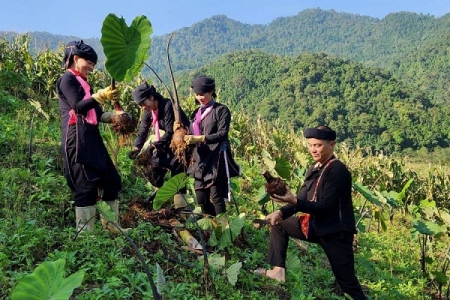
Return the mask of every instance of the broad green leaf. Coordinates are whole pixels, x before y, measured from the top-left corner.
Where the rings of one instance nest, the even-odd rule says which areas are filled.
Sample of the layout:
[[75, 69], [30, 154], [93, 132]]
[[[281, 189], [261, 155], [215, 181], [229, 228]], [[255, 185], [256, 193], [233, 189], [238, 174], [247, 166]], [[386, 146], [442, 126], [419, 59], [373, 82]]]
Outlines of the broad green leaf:
[[276, 162], [271, 158], [269, 154], [266, 156], [267, 155], [263, 155], [263, 160], [264, 164], [269, 172], [273, 173], [273, 172], [275, 169]]
[[207, 244], [210, 246], [217, 246], [220, 238], [222, 237], [223, 231], [222, 229], [223, 227], [221, 223], [218, 223], [214, 229], [209, 239]]
[[390, 197], [387, 191], [383, 191], [381, 192], [377, 190], [373, 190], [375, 191], [372, 191], [377, 198], [378, 196], [379, 201], [383, 204], [387, 204], [389, 202], [388, 198], [390, 198]]
[[399, 194], [398, 196], [398, 200], [401, 202], [403, 202], [404, 196], [405, 198], [406, 191], [410, 186], [412, 183], [414, 179], [412, 178], [410, 178], [406, 184], [404, 186], [402, 190]]
[[441, 232], [442, 231], [441, 227], [437, 224], [433, 222], [430, 221], [414, 220], [413, 224], [413, 228], [419, 232], [419, 233], [432, 236], [437, 234]]
[[[233, 244], [232, 243], [237, 237], [240, 234], [243, 227], [245, 223], [245, 213], [241, 213], [240, 215], [233, 220], [228, 224], [224, 226], [223, 225], [223, 230], [222, 234], [218, 239], [218, 246], [222, 249], [229, 245]], [[217, 238], [217, 233], [216, 236]]]
[[276, 159], [275, 170], [278, 174], [279, 176], [285, 180], [289, 180], [290, 178], [291, 170], [291, 166], [289, 162], [285, 159], [281, 157]]
[[442, 220], [446, 226], [450, 226], [450, 214], [446, 211], [441, 210], [440, 212], [439, 210], [439, 215]]
[[286, 264], [286, 269], [290, 271], [288, 272], [293, 272], [294, 274], [298, 274], [302, 269], [301, 263], [299, 258], [297, 254], [295, 252], [289, 251], [287, 255]]
[[433, 274], [435, 278], [436, 282], [442, 285], [446, 284], [448, 281], [448, 277], [444, 272], [440, 271], [434, 271]]
[[399, 198], [399, 193], [398, 193], [394, 191], [390, 191], [387, 195], [388, 195], [387, 200], [387, 202], [391, 207], [396, 208], [400, 206], [402, 202], [401, 201]]
[[156, 263], [156, 276], [157, 274], [156, 286], [158, 294], [160, 294], [162, 293], [165, 282], [166, 282], [165, 279], [162, 269], [158, 263]]
[[96, 208], [105, 219], [111, 222], [115, 222], [116, 218], [115, 217], [115, 213], [112, 209], [105, 201], [101, 200], [102, 201], [98, 201], [95, 206]]
[[263, 205], [270, 201], [270, 197], [266, 191], [266, 189], [264, 185], [258, 189], [258, 204]]
[[104, 20], [101, 31], [102, 35], [101, 42], [103, 46], [103, 50], [107, 59], [105, 66], [112, 77], [118, 81], [122, 81], [126, 75], [128, 79], [132, 78], [139, 72], [142, 67], [144, 62], [148, 57], [148, 51], [150, 47], [150, 36], [153, 31], [150, 21], [144, 16], [139, 16], [134, 19], [130, 27], [128, 27], [123, 17], [120, 18], [111, 13]]
[[41, 264], [35, 269], [33, 273], [25, 276], [21, 279], [11, 295], [11, 300], [23, 300], [21, 299], [38, 300], [48, 299], [57, 300], [66, 300], [70, 298], [74, 289], [80, 286], [83, 279], [85, 271], [81, 270], [73, 274], [66, 278], [63, 278], [65, 263], [65, 259], [59, 259], [53, 262], [48, 261]]
[[422, 208], [427, 207], [432, 207], [432, 208], [436, 207], [436, 202], [432, 200], [423, 200], [419, 202], [419, 206]]
[[183, 172], [172, 177], [166, 181], [162, 187], [158, 189], [153, 204], [153, 209], [158, 210], [169, 200], [182, 188], [186, 185], [187, 179], [186, 175]]
[[235, 285], [237, 281], [237, 278], [240, 272], [240, 270], [242, 267], [242, 263], [240, 262], [233, 264], [226, 270], [227, 278], [230, 284]]
[[233, 179], [231, 179], [230, 182], [230, 186], [232, 191], [238, 193], [240, 192], [240, 185]]
[[356, 181], [354, 182], [353, 183], [353, 188], [357, 191], [366, 199], [372, 203], [378, 206], [381, 206], [381, 202], [380, 201], [372, 191], [367, 187]]
[[225, 266], [225, 256], [222, 256], [216, 253], [212, 253], [208, 258], [209, 265], [216, 269], [219, 269]]
[[197, 221], [197, 222], [199, 226], [202, 230], [212, 230], [214, 228], [213, 221], [211, 218], [203, 218]]
[[230, 224], [230, 229], [232, 234], [233, 240], [234, 241], [241, 232], [242, 229], [245, 223], [245, 213], [240, 213], [240, 215], [233, 220], [232, 221]]

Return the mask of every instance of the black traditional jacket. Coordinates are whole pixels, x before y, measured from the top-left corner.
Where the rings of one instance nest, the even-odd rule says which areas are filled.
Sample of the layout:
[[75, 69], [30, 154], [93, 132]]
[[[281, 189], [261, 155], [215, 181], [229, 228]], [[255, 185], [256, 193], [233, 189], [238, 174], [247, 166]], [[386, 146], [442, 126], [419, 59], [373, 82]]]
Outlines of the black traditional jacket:
[[[200, 127], [201, 135], [205, 135], [205, 141], [202, 143], [197, 143], [193, 150], [192, 159], [192, 163], [187, 171], [196, 179], [195, 184], [195, 189], [207, 188], [213, 183], [217, 177], [218, 172], [226, 172], [225, 162], [227, 163], [229, 176], [234, 177], [240, 175], [241, 171], [239, 166], [234, 160], [229, 141], [228, 136], [231, 120], [231, 113], [227, 106], [214, 102], [212, 111], [201, 121]], [[193, 112], [190, 130], [190, 134], [193, 134], [193, 127], [194, 118], [199, 108]]]
[[280, 209], [283, 215], [283, 220], [298, 212], [302, 212], [311, 214], [311, 222], [314, 232], [317, 236], [321, 236], [334, 233], [341, 231], [347, 231], [352, 233], [356, 233], [355, 220], [352, 202], [352, 180], [350, 172], [344, 164], [333, 156], [329, 159], [335, 159], [325, 169], [317, 186], [316, 201], [312, 201], [317, 182], [323, 167], [326, 163], [319, 167], [315, 164], [309, 168], [306, 174], [305, 181], [298, 193], [296, 206], [288, 204]]
[[[71, 167], [68, 163], [68, 154], [76, 156], [76, 162], [87, 166], [92, 170], [102, 171], [106, 169], [106, 160], [110, 158], [100, 133], [98, 125], [93, 125], [86, 122], [85, 118], [89, 110], [94, 109], [98, 122], [100, 122], [103, 111], [99, 103], [92, 98], [83, 100], [85, 93], [81, 85], [72, 72], [68, 71], [59, 78], [56, 85], [56, 89], [61, 115], [61, 129], [62, 133], [61, 137], [63, 157], [65, 161], [66, 174]], [[72, 109], [76, 115], [76, 124], [69, 125], [70, 113]], [[76, 140], [68, 144], [68, 139]], [[93, 93], [91, 88], [91, 94]]]
[[[156, 150], [153, 154], [153, 163], [158, 166], [164, 168], [171, 168], [176, 163], [175, 156], [170, 147], [171, 140], [173, 135], [174, 113], [172, 103], [170, 99], [160, 99], [158, 102], [158, 120], [159, 128], [165, 132], [160, 138], [160, 140], [152, 143]], [[141, 149], [146, 142], [153, 120], [151, 112], [144, 110], [137, 136], [134, 145], [136, 148]], [[184, 111], [180, 109], [180, 114], [181, 122], [187, 129], [189, 126], [189, 121]]]

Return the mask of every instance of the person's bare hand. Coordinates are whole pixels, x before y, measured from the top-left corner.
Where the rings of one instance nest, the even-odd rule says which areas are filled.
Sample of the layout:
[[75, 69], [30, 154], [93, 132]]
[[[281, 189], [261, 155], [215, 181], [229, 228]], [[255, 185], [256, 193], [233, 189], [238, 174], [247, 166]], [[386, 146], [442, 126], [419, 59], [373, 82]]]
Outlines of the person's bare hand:
[[282, 214], [280, 210], [277, 210], [266, 216], [266, 220], [270, 221], [270, 223], [272, 226], [277, 224], [278, 222], [282, 220]]
[[288, 190], [285, 195], [282, 196], [278, 195], [275, 194], [271, 196], [271, 198], [278, 202], [288, 203], [294, 205], [298, 204], [297, 203], [297, 198], [293, 195], [291, 191]]

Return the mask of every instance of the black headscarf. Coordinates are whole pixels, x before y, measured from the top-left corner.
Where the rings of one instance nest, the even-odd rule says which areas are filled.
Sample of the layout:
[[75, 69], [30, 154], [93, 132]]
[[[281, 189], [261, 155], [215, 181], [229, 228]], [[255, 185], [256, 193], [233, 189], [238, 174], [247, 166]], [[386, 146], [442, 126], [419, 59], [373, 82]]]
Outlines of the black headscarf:
[[319, 126], [315, 128], [306, 128], [304, 132], [305, 139], [306, 138], [314, 138], [322, 140], [326, 140], [335, 141], [336, 139], [336, 132], [330, 128], [325, 126]]
[[62, 62], [62, 66], [66, 68], [67, 68], [71, 65], [73, 58], [74, 55], [79, 55], [79, 56], [96, 64], [98, 59], [97, 53], [95, 51], [92, 47], [84, 43], [83, 40], [79, 40], [81, 41], [72, 41], [67, 44], [65, 49], [64, 50], [64, 54]]
[[145, 83], [138, 85], [135, 89], [132, 94], [132, 96], [134, 100], [138, 105], [143, 102], [151, 96], [156, 94], [156, 90], [154, 86], [152, 84], [150, 87], [146, 81]]
[[194, 93], [199, 93], [197, 94], [204, 93], [208, 93], [214, 90], [215, 90], [215, 83], [214, 79], [209, 77], [203, 76], [199, 76], [192, 82], [191, 89], [192, 87]]

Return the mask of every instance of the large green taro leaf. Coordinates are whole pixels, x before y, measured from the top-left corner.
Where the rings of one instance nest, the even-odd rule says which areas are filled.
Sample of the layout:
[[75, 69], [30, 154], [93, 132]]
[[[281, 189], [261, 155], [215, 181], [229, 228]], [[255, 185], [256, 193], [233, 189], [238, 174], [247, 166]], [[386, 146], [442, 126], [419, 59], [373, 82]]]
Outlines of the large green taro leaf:
[[53, 262], [48, 261], [44, 262], [37, 267], [32, 274], [26, 275], [21, 279], [11, 295], [11, 300], [23, 300], [21, 299], [34, 300], [48, 299], [57, 300], [65, 300], [70, 298], [74, 289], [80, 286], [86, 271], [81, 270], [65, 278], [63, 276], [64, 273], [65, 259], [59, 259]]
[[101, 41], [105, 55], [107, 59], [106, 64], [106, 69], [115, 80], [122, 81], [126, 77], [126, 81], [131, 81], [132, 78], [137, 75], [143, 66], [145, 60], [149, 57], [148, 52], [151, 43], [150, 36], [153, 31], [151, 23], [146, 16], [139, 16], [134, 19], [130, 27], [128, 27], [123, 17], [120, 18], [111, 13], [104, 20], [101, 31], [102, 33]]

